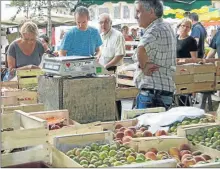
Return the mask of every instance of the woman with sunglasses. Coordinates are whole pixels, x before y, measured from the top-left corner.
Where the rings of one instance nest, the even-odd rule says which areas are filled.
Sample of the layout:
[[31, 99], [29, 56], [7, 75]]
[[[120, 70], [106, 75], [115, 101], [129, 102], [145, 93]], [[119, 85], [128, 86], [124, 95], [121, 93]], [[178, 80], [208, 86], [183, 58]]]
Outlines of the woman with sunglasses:
[[31, 69], [40, 68], [37, 66], [39, 66], [41, 62], [42, 56], [44, 54], [45, 50], [42, 44], [38, 39], [37, 41], [38, 32], [38, 28], [36, 24], [30, 21], [26, 21], [21, 27], [20, 30], [21, 38], [17, 39], [11, 43], [8, 49], [7, 54], [7, 61], [9, 70], [16, 69]]
[[189, 31], [190, 32], [192, 27], [192, 23], [190, 19], [186, 18], [184, 18], [181, 22], [178, 27], [179, 35], [177, 37], [177, 58], [193, 58], [191, 59], [196, 60], [197, 56], [197, 49], [198, 51], [197, 43], [195, 39], [189, 35]]

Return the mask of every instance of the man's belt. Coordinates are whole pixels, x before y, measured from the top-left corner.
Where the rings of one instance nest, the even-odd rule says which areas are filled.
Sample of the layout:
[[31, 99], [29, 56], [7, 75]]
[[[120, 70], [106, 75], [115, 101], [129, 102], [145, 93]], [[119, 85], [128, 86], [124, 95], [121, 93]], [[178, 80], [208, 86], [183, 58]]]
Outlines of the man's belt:
[[172, 97], [173, 96], [173, 92], [166, 91], [160, 90], [150, 89], [142, 88], [141, 91], [149, 92], [151, 94], [158, 95], [171, 96]]

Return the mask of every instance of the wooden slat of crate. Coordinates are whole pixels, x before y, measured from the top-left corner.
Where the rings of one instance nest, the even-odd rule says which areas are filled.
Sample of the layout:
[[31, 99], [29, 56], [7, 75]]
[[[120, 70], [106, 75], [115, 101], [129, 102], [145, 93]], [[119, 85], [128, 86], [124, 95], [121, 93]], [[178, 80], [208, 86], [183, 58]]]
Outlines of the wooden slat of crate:
[[7, 81], [3, 82], [0, 82], [0, 87], [2, 88], [3, 87], [14, 88], [18, 88], [18, 81]]
[[38, 104], [30, 104], [24, 105], [10, 106], [2, 107], [2, 113], [13, 113], [14, 110], [20, 110], [27, 113], [31, 112], [44, 111], [44, 105], [40, 103]]
[[188, 84], [193, 83], [193, 75], [174, 75], [173, 78], [176, 85], [179, 84]]
[[193, 82], [197, 83], [198, 82], [213, 82], [215, 79], [215, 74], [213, 73], [206, 73], [202, 74], [194, 74], [193, 77]]
[[66, 120], [66, 125], [69, 125], [70, 123], [69, 118], [69, 114], [68, 110], [64, 109], [65, 110], [56, 110], [50, 111], [34, 112], [28, 113], [28, 115], [33, 116], [46, 120], [48, 118], [53, 117], [58, 118], [62, 119], [60, 118], [65, 118]]
[[17, 70], [17, 76], [20, 77], [37, 76], [42, 75], [45, 73], [40, 69], [32, 69], [28, 70]]
[[12, 96], [8, 97], [9, 96], [1, 96], [1, 105], [7, 106], [18, 105], [19, 104], [18, 99], [16, 96]]
[[193, 69], [193, 65], [177, 65], [176, 68], [175, 75], [187, 75], [192, 74]]
[[134, 116], [143, 114], [144, 113], [155, 113], [164, 112], [166, 111], [164, 107], [157, 107], [155, 108], [139, 109], [128, 110], [124, 110], [122, 113], [122, 120], [130, 119], [134, 118]]
[[[39, 147], [32, 149], [27, 150], [19, 152], [12, 153], [6, 154], [2, 154], [1, 157], [1, 167], [5, 167], [10, 166], [27, 163], [32, 162], [40, 161], [44, 161], [46, 163], [52, 163], [51, 160], [51, 155], [50, 157], [51, 151], [47, 146], [42, 146], [44, 147]], [[62, 161], [58, 161], [60, 162], [61, 165], [62, 163]]]
[[215, 89], [218, 90], [220, 89], [220, 76], [215, 76]]
[[216, 69], [216, 76], [220, 76], [220, 61], [216, 61], [215, 63]]
[[214, 64], [205, 64], [203, 65], [194, 65], [193, 69], [193, 73], [196, 74], [211, 73], [216, 73], [216, 68]]
[[38, 81], [37, 77], [32, 77], [28, 78], [22, 78], [18, 79], [19, 87], [20, 88], [24, 88], [33, 87], [37, 86]]
[[4, 94], [6, 96], [16, 96], [18, 100], [19, 104], [32, 104], [37, 103], [37, 92], [33, 91], [27, 91], [22, 90], [18, 91], [5, 91]]
[[193, 83], [193, 92], [210, 91], [216, 90], [215, 89], [215, 87], [214, 82], [202, 82], [200, 83]]
[[134, 87], [135, 85], [133, 81], [134, 80], [122, 79], [117, 79], [117, 84], [120, 85], [130, 86]]
[[122, 76], [131, 77], [133, 78], [134, 74], [134, 71], [126, 71], [118, 73], [118, 76]]
[[135, 126], [137, 123], [138, 122], [137, 119], [128, 119], [130, 120], [115, 121], [105, 122], [101, 122], [94, 125], [96, 126], [100, 126], [104, 129], [110, 130], [113, 131], [115, 130], [116, 125], [120, 124], [125, 127], [128, 127]]
[[182, 84], [176, 85], [176, 94], [186, 94], [193, 93], [194, 90], [192, 82], [191, 84]]
[[137, 95], [139, 91], [138, 89], [134, 87], [129, 87], [131, 88], [116, 88], [116, 100], [119, 100], [127, 98], [136, 98]]

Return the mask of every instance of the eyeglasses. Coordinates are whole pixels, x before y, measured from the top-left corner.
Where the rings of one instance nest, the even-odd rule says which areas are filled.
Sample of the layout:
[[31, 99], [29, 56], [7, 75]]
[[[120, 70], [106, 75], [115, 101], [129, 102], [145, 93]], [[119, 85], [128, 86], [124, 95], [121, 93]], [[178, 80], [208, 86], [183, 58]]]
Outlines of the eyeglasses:
[[184, 25], [179, 25], [183, 28], [191, 29], [189, 28], [191, 27]]
[[105, 24], [109, 24], [110, 21], [106, 21], [108, 20], [104, 21], [100, 21], [99, 23], [100, 25]]

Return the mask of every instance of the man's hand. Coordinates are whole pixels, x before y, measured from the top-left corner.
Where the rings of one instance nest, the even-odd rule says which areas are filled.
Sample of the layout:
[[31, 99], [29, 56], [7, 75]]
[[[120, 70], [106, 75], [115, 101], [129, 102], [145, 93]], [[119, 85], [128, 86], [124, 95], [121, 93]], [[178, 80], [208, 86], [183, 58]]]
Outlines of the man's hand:
[[159, 71], [160, 66], [152, 63], [146, 63], [145, 68], [141, 70], [143, 71], [144, 75], [148, 76], [152, 76], [153, 72]]

